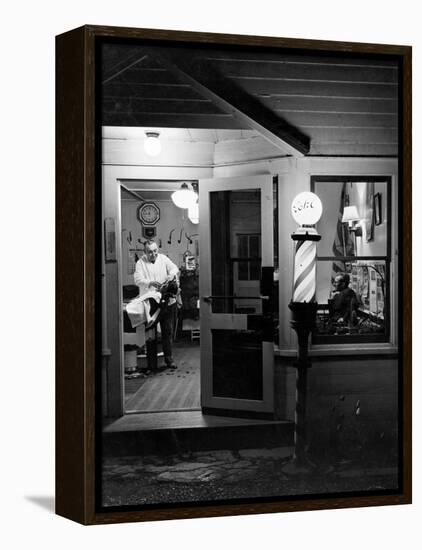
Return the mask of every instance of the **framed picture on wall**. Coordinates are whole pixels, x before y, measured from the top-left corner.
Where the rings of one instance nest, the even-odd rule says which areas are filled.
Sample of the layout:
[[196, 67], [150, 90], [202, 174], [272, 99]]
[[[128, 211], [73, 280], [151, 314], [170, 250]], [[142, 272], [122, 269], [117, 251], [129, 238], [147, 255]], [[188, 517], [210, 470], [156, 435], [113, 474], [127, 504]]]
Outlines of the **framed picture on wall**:
[[411, 503], [411, 238], [411, 47], [97, 26], [85, 26], [57, 36], [57, 272], [56, 513], [84, 524], [92, 524]]
[[372, 241], [374, 237], [374, 186], [375, 185], [371, 184], [367, 186], [366, 197], [365, 221], [366, 225], [366, 238], [367, 242]]
[[379, 192], [374, 195], [374, 217], [375, 225], [380, 225], [382, 222], [382, 196]]

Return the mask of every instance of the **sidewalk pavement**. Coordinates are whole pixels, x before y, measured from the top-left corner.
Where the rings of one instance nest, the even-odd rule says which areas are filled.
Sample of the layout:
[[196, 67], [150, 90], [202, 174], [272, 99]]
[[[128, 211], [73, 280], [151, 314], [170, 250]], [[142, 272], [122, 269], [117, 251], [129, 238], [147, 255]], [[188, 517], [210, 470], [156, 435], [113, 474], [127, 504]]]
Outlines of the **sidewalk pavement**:
[[309, 474], [288, 475], [281, 470], [289, 461], [293, 453], [293, 448], [289, 447], [268, 448], [254, 449], [201, 451], [175, 455], [161, 456], [151, 455], [142, 457], [132, 456], [104, 458], [102, 482], [103, 506], [117, 506], [155, 504], [206, 502], [251, 498], [269, 498], [299, 495], [326, 495], [334, 493], [354, 493], [358, 491], [375, 491], [388, 490], [393, 491], [398, 488], [398, 469], [392, 465], [362, 464], [345, 460], [334, 465], [321, 464]]

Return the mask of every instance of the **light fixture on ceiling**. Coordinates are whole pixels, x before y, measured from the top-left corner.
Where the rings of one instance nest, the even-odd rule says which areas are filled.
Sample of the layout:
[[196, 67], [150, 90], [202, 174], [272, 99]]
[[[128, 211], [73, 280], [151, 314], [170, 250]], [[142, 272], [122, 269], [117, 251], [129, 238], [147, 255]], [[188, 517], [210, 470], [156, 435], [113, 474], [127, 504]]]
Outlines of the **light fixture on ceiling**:
[[171, 198], [175, 205], [180, 208], [187, 209], [195, 204], [199, 196], [191, 188], [190, 190], [186, 183], [183, 183], [180, 189], [172, 193]]
[[190, 221], [194, 224], [198, 224], [199, 222], [199, 208], [198, 201], [195, 202], [195, 203], [188, 208], [188, 217]]
[[146, 136], [144, 143], [144, 149], [147, 155], [154, 157], [159, 155], [161, 151], [161, 143], [159, 137], [160, 136], [159, 132], [151, 131], [149, 132], [145, 132]]

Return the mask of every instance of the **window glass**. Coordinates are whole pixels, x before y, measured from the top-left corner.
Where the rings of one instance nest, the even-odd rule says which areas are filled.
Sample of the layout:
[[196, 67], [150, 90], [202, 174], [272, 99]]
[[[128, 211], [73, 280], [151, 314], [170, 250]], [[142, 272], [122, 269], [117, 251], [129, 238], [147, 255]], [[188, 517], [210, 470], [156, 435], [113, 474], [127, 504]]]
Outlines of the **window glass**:
[[323, 204], [323, 214], [316, 228], [321, 237], [317, 250], [317, 279], [316, 298], [319, 305], [317, 326], [313, 336], [313, 343], [350, 342], [376, 342], [387, 341], [389, 337], [389, 270], [390, 266], [388, 204], [389, 180], [381, 181], [382, 178], [341, 178], [330, 181], [319, 177], [313, 179], [313, 190], [320, 198]]
[[212, 269], [212, 313], [241, 313], [262, 314], [262, 301], [260, 297], [261, 261], [261, 194], [259, 188], [239, 191], [214, 191], [210, 193], [211, 245]]
[[360, 260], [349, 262], [319, 261], [317, 267], [317, 278], [318, 282], [317, 297], [318, 305], [317, 325], [314, 342], [334, 341], [341, 337], [348, 341], [384, 341], [388, 335], [388, 282], [386, 262], [377, 260]]
[[317, 225], [317, 229], [322, 238], [318, 245], [318, 257], [326, 257], [334, 255], [353, 256], [387, 256], [387, 230], [388, 226], [387, 181], [317, 181], [315, 185], [315, 192], [321, 200], [323, 205], [323, 212], [320, 220]]

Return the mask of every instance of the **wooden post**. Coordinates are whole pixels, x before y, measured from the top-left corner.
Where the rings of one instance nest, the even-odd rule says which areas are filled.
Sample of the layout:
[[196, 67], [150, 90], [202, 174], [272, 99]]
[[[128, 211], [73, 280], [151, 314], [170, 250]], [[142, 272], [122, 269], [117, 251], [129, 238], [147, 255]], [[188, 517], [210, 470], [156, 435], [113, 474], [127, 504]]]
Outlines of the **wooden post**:
[[287, 474], [305, 474], [311, 472], [314, 466], [307, 457], [307, 420], [306, 416], [307, 394], [307, 372], [311, 365], [308, 354], [309, 336], [315, 325], [318, 305], [315, 300], [316, 294], [316, 244], [321, 238], [314, 229], [307, 231], [302, 230], [292, 235], [292, 239], [296, 242], [295, 252], [293, 301], [288, 305], [292, 313], [291, 324], [297, 335], [297, 359], [294, 365], [297, 369], [296, 376], [296, 400], [295, 415], [294, 454], [290, 462], [283, 467], [283, 471]]
[[318, 305], [316, 302], [309, 303], [291, 302], [288, 306], [292, 312], [292, 316], [291, 325], [297, 334], [298, 342], [297, 361], [293, 364], [296, 368], [296, 396], [295, 419], [294, 448], [294, 454], [291, 461], [283, 468], [283, 472], [293, 474], [307, 473], [314, 467], [307, 457], [307, 420], [306, 416], [307, 396], [307, 372], [311, 365], [308, 354], [308, 342], [310, 333], [315, 325], [316, 313]]

